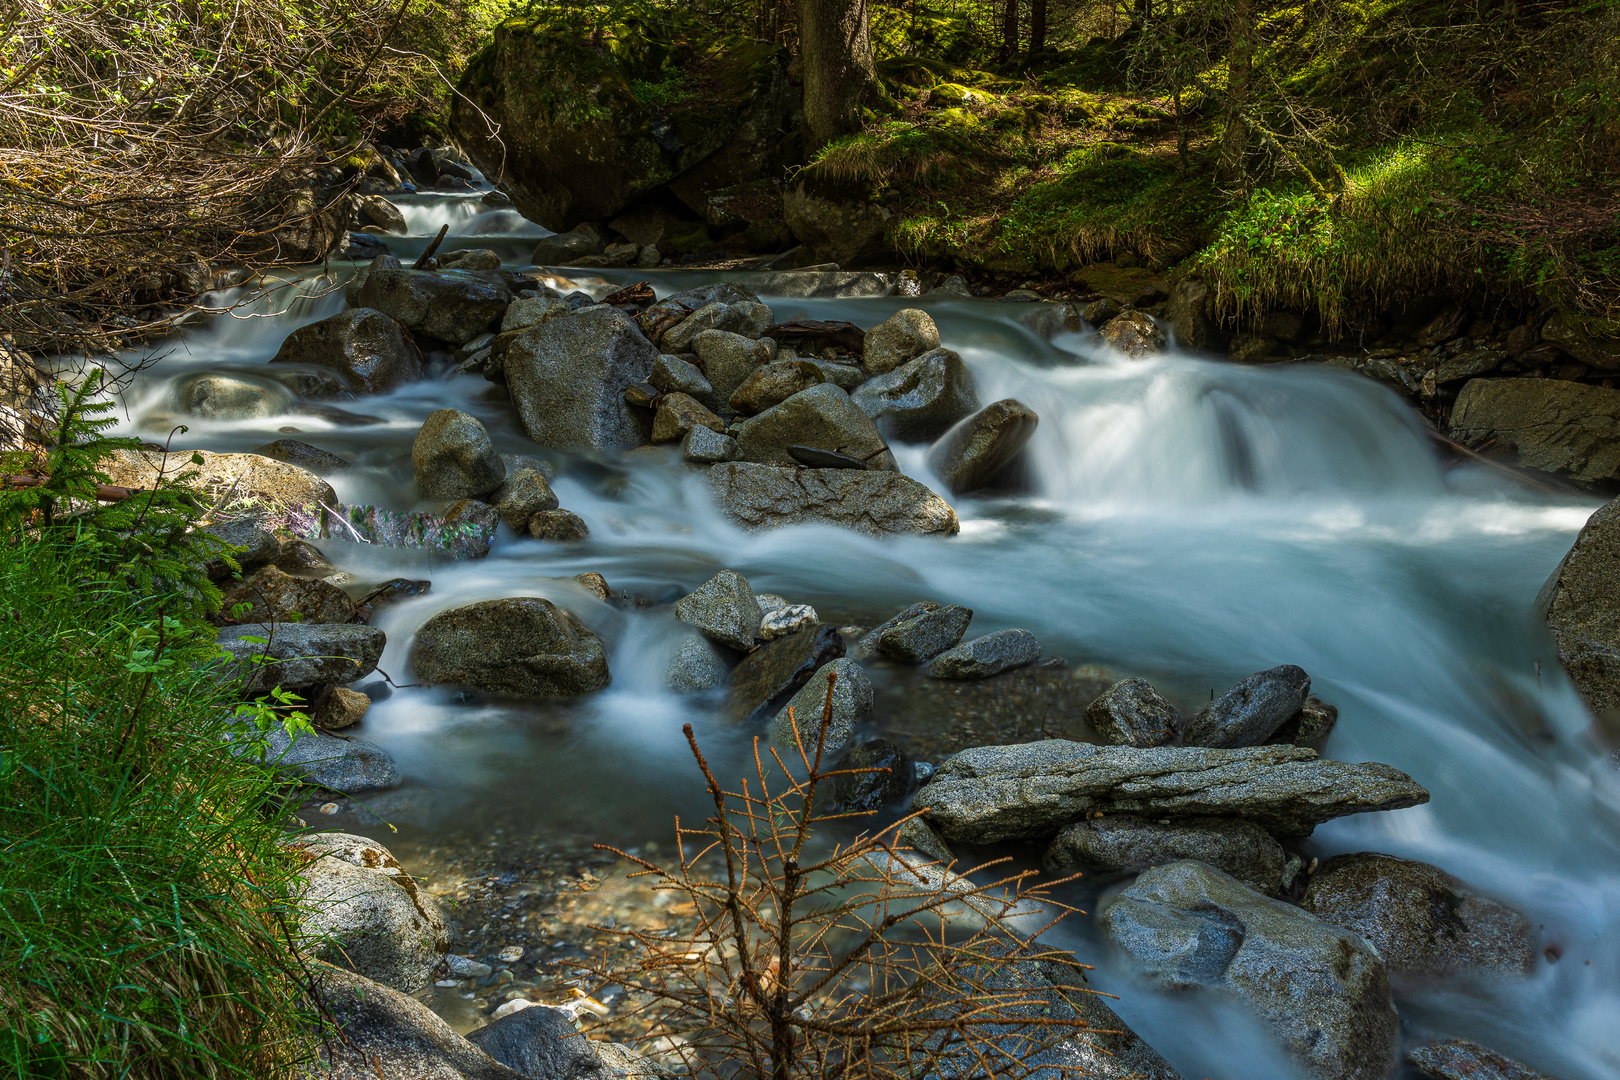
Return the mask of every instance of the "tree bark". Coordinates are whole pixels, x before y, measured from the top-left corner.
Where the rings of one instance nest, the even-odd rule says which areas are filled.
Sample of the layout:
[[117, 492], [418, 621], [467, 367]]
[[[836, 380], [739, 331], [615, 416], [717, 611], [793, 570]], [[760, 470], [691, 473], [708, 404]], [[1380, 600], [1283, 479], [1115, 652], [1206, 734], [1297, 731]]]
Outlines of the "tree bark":
[[1044, 51], [1047, 28], [1047, 14], [1048, 0], [1031, 0], [1029, 39], [1029, 51], [1032, 55]]
[[804, 118], [812, 152], [842, 136], [858, 131], [862, 126], [861, 111], [877, 84], [870, 38], [867, 0], [797, 0], [800, 48], [804, 85]]
[[1021, 0], [1005, 0], [1003, 15], [1001, 57], [1002, 63], [1010, 63], [1019, 53], [1019, 7]]
[[1243, 161], [1249, 142], [1249, 128], [1245, 115], [1249, 105], [1256, 31], [1255, 22], [1255, 0], [1232, 0], [1231, 39], [1228, 57], [1228, 82], [1225, 112], [1225, 126], [1220, 147], [1218, 169], [1220, 181], [1229, 186], [1241, 186], [1244, 174]]

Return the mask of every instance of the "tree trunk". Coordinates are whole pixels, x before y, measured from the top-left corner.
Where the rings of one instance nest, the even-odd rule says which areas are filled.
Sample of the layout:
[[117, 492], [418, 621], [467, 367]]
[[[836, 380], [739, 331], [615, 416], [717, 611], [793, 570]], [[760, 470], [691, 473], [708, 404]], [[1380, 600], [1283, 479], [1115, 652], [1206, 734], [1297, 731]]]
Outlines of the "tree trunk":
[[1005, 0], [1002, 30], [1001, 63], [1010, 63], [1019, 54], [1019, 7], [1021, 0]]
[[1032, 55], [1044, 51], [1047, 28], [1047, 12], [1048, 0], [1031, 0], [1029, 40], [1029, 51]]
[[805, 122], [812, 152], [839, 137], [861, 129], [861, 110], [877, 84], [870, 38], [867, 0], [797, 0], [801, 62], [803, 69]]
[[1249, 103], [1256, 30], [1255, 23], [1254, 0], [1232, 0], [1231, 39], [1228, 64], [1228, 85], [1225, 112], [1225, 126], [1220, 147], [1218, 174], [1221, 182], [1229, 186], [1241, 186], [1243, 179], [1243, 159], [1247, 149], [1250, 131], [1245, 116]]

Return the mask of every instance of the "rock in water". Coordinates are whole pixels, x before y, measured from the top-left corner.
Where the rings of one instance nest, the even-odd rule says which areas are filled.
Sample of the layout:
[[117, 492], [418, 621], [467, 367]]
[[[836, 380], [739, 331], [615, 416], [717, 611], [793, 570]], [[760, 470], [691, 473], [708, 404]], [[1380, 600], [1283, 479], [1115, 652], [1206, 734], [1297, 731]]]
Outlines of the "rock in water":
[[562, 509], [537, 512], [529, 519], [528, 532], [532, 538], [550, 542], [565, 543], [581, 542], [588, 539], [590, 534], [586, 523], [575, 513]]
[[754, 415], [776, 406], [799, 392], [829, 381], [818, 365], [805, 359], [776, 362], [756, 367], [731, 396], [728, 404], [732, 410], [745, 415]]
[[683, 460], [695, 464], [713, 464], [737, 460], [741, 452], [736, 440], [728, 435], [717, 432], [701, 425], [695, 425], [687, 432], [681, 443], [681, 455]]
[[449, 946], [445, 920], [435, 901], [419, 886], [385, 847], [367, 838], [343, 833], [324, 833], [293, 840], [286, 846], [309, 860], [300, 873], [306, 884], [298, 896], [298, 927], [301, 937], [321, 944], [321, 958], [402, 993], [410, 993], [426, 987]]
[[[821, 724], [826, 708], [829, 677], [834, 676], [831, 718], [823, 750], [823, 761], [828, 762], [850, 739], [856, 726], [871, 713], [874, 698], [872, 685], [864, 670], [852, 659], [841, 657], [821, 666], [774, 717], [771, 735], [772, 741], [790, 764], [798, 758], [794, 730], [797, 725], [799, 741], [813, 761]], [[794, 712], [791, 721], [788, 714], [790, 709]]]
[[732, 713], [738, 719], [750, 719], [774, 710], [786, 696], [795, 692], [811, 679], [818, 668], [844, 655], [843, 639], [831, 627], [817, 627], [765, 643], [744, 658], [732, 672]]
[[509, 346], [505, 360], [506, 379], [526, 434], [536, 443], [564, 450], [623, 450], [643, 444], [645, 433], [622, 396], [625, 387], [648, 379], [659, 354], [626, 315], [608, 306], [598, 306], [521, 333]]
[[1300, 713], [1309, 694], [1311, 680], [1306, 672], [1294, 665], [1282, 665], [1249, 676], [1188, 720], [1183, 741], [1188, 745], [1227, 748], [1256, 745], [1271, 737], [1277, 729]]
[[1557, 379], [1491, 378], [1471, 380], [1461, 390], [1451, 413], [1451, 438], [1467, 444], [1494, 439], [1493, 451], [1514, 453], [1519, 464], [1589, 484], [1620, 478], [1620, 390]]
[[928, 675], [943, 679], [979, 679], [991, 677], [1007, 670], [1033, 663], [1041, 658], [1039, 642], [1027, 630], [1009, 629], [987, 635], [959, 645], [942, 652], [929, 663]]
[[369, 709], [370, 699], [366, 694], [342, 687], [332, 687], [318, 703], [312, 713], [312, 723], [321, 730], [341, 730], [360, 722]]
[[539, 240], [531, 256], [531, 261], [538, 266], [567, 266], [581, 258], [602, 253], [602, 245], [598, 240], [578, 232], [557, 233]]
[[1231, 750], [1196, 747], [1103, 747], [1057, 739], [1017, 745], [974, 747], [947, 760], [913, 800], [913, 809], [924, 810], [949, 840], [982, 843], [1050, 835], [1061, 826], [1092, 812], [1139, 814], [1152, 819], [1219, 816], [1241, 816], [1282, 837], [1309, 835], [1316, 824], [1349, 814], [1403, 808], [1428, 802], [1428, 792], [1400, 771], [1378, 763], [1354, 764], [1317, 758], [1315, 752], [1288, 746], [1251, 747]]
[[409, 231], [403, 214], [393, 203], [379, 195], [361, 195], [358, 200], [358, 215], [362, 223], [384, 233], [403, 235]]
[[308, 364], [330, 369], [342, 374], [353, 388], [368, 393], [383, 393], [420, 379], [423, 375], [421, 357], [415, 346], [405, 340], [398, 323], [381, 312], [365, 308], [354, 308], [293, 331], [285, 340], [271, 362]]
[[518, 597], [480, 602], [439, 613], [419, 627], [411, 654], [411, 665], [418, 677], [429, 682], [467, 685], [491, 693], [527, 699], [580, 696], [607, 686], [610, 678], [602, 641], [568, 612], [539, 597]]
[[681, 441], [694, 428], [705, 427], [718, 434], [723, 434], [727, 425], [722, 420], [692, 397], [682, 393], [671, 393], [659, 398], [651, 433], [651, 442], [658, 443]]
[[1182, 720], [1178, 710], [1144, 679], [1130, 678], [1114, 684], [1087, 708], [1085, 718], [1089, 726], [1108, 743], [1142, 748], [1162, 746], [1175, 742], [1181, 732]]
[[830, 384], [822, 383], [800, 392], [741, 424], [736, 436], [744, 460], [756, 463], [775, 464], [794, 464], [788, 447], [803, 446], [842, 453], [867, 462], [870, 469], [896, 470], [897, 466], [875, 424], [842, 390]]
[[224, 613], [231, 614], [238, 605], [247, 604], [250, 609], [239, 617], [243, 621], [278, 623], [297, 621], [312, 624], [340, 624], [352, 622], [356, 614], [355, 602], [341, 588], [321, 580], [294, 577], [273, 566], [267, 566], [224, 590], [222, 605]]
[[[375, 670], [386, 641], [383, 631], [369, 626], [282, 623], [274, 624], [247, 624], [220, 629], [217, 638], [219, 645], [241, 662], [257, 656], [267, 656], [271, 662], [242, 669], [248, 676], [248, 692], [264, 692], [279, 685], [285, 689], [300, 690], [326, 683], [346, 684], [364, 677]], [[266, 638], [268, 643], [248, 641], [248, 637]]]
[[876, 642], [877, 650], [889, 658], [908, 663], [923, 663], [953, 647], [960, 642], [972, 618], [972, 609], [954, 605], [921, 612], [882, 631]]
[[[312, 510], [338, 502], [335, 491], [329, 484], [305, 469], [255, 454], [222, 454], [205, 451], [158, 451], [119, 449], [101, 464], [112, 485], [140, 489], [153, 489], [160, 477], [171, 478], [181, 473], [198, 472], [196, 485], [213, 494], [226, 496], [233, 501], [254, 498], [283, 509]], [[203, 458], [201, 467], [190, 464], [193, 453]]]
[[1589, 518], [1572, 547], [1537, 599], [1546, 608], [1545, 622], [1554, 637], [1559, 657], [1584, 701], [1594, 713], [1620, 706], [1620, 498], [1605, 504]]
[[247, 378], [239, 378], [217, 374], [203, 374], [188, 377], [178, 382], [176, 390], [179, 406], [190, 415], [206, 420], [221, 421], [262, 418], [285, 412], [292, 403], [292, 397], [285, 388]]
[[960, 494], [984, 487], [1019, 454], [1036, 430], [1038, 418], [1034, 411], [1014, 399], [1004, 399], [988, 406], [954, 425], [930, 449], [927, 460], [929, 469], [944, 480], [953, 494]]
[[1336, 725], [1338, 714], [1337, 708], [1314, 697], [1308, 697], [1298, 714], [1279, 728], [1267, 741], [1273, 743], [1286, 743], [1315, 750], [1320, 753]]
[[709, 485], [723, 511], [736, 523], [751, 530], [810, 523], [836, 524], [878, 537], [896, 534], [955, 535], [961, 529], [955, 511], [940, 497], [921, 484], [897, 472], [844, 469], [808, 469], [729, 461], [710, 468]]
[[1167, 338], [1151, 317], [1139, 312], [1127, 311], [1106, 323], [1101, 329], [1101, 334], [1105, 342], [1117, 350], [1134, 359], [1165, 352]]
[[1533, 971], [1538, 950], [1535, 932], [1523, 915], [1504, 905], [1471, 895], [1459, 880], [1428, 864], [1371, 852], [1331, 858], [1312, 875], [1300, 906], [1328, 922], [1357, 933], [1378, 949], [1394, 976], [1438, 976], [1474, 971], [1519, 976]]
[[1470, 1041], [1462, 1039], [1450, 1039], [1415, 1048], [1408, 1056], [1408, 1061], [1425, 1076], [1438, 1080], [1554, 1080], [1549, 1076]]
[[331, 736], [318, 732], [306, 732], [293, 739], [280, 725], [272, 728], [265, 735], [269, 761], [278, 769], [295, 774], [308, 784], [350, 795], [385, 790], [398, 786], [400, 779], [395, 762], [385, 750], [363, 739]]
[[1166, 824], [1131, 815], [1114, 815], [1075, 822], [1063, 828], [1046, 851], [1042, 865], [1052, 875], [1066, 875], [1082, 870], [1135, 873], [1156, 865], [1188, 859], [1206, 863], [1269, 895], [1276, 893], [1281, 884], [1286, 858], [1283, 848], [1273, 837], [1251, 822], [1236, 818], [1185, 818]]
[[876, 812], [905, 798], [913, 788], [913, 763], [900, 747], [884, 739], [875, 739], [854, 746], [831, 766], [833, 771], [854, 770], [878, 770], [836, 777], [832, 786], [832, 802], [837, 812]]
[[1180, 861], [1148, 870], [1100, 911], [1098, 923], [1116, 945], [1131, 956], [1145, 975], [1167, 987], [1201, 986], [1223, 991], [1240, 999], [1262, 1019], [1285, 1048], [1320, 1080], [1381, 1080], [1392, 1065], [1399, 1024], [1384, 963], [1375, 950], [1355, 934], [1329, 924], [1286, 903], [1265, 897], [1220, 871], [1199, 862]]
[[585, 1080], [588, 1076], [606, 1080], [589, 1039], [576, 1028], [571, 1012], [566, 1009], [543, 1005], [514, 1012], [470, 1033], [466, 1039], [497, 1061], [525, 1077], [549, 1080]]
[[459, 272], [438, 273], [410, 269], [375, 266], [345, 290], [350, 307], [375, 309], [412, 330], [454, 345], [463, 345], [485, 332], [514, 299], [510, 290], [496, 280]]
[[768, 641], [818, 625], [819, 618], [814, 608], [809, 605], [798, 604], [794, 605], [783, 604], [781, 607], [766, 611], [761, 621], [759, 635], [760, 641]]
[[906, 442], [925, 442], [940, 436], [980, 407], [973, 379], [961, 357], [952, 350], [940, 348], [925, 354], [886, 374], [869, 379], [850, 395], [853, 403], [871, 418], [887, 420], [896, 438]]
[[538, 469], [520, 468], [508, 472], [504, 481], [490, 496], [490, 502], [508, 528], [521, 534], [527, 531], [528, 525], [535, 514], [558, 509], [559, 501], [544, 475]]
[[712, 639], [743, 652], [754, 648], [763, 613], [751, 587], [745, 578], [730, 570], [723, 570], [676, 603], [675, 614], [677, 618], [693, 626]]
[[691, 693], [717, 689], [729, 683], [730, 669], [726, 661], [706, 639], [694, 636], [683, 642], [677, 649], [666, 670], [666, 683], [678, 693]]
[[413, 471], [423, 496], [432, 499], [461, 499], [486, 495], [500, 487], [506, 476], [505, 466], [483, 426], [474, 416], [452, 409], [440, 409], [430, 414], [414, 439], [411, 455]]
[[878, 644], [883, 634], [890, 629], [928, 612], [937, 611], [943, 606], [933, 601], [921, 601], [907, 607], [868, 632], [858, 641], [856, 648], [856, 655], [864, 659], [878, 654]]
[[252, 453], [320, 474], [352, 468], [352, 463], [337, 455], [304, 442], [288, 439], [280, 439], [256, 448]]
[[919, 309], [902, 309], [880, 324], [867, 331], [864, 338], [863, 363], [871, 375], [883, 375], [940, 346], [940, 338], [936, 324], [927, 312]]

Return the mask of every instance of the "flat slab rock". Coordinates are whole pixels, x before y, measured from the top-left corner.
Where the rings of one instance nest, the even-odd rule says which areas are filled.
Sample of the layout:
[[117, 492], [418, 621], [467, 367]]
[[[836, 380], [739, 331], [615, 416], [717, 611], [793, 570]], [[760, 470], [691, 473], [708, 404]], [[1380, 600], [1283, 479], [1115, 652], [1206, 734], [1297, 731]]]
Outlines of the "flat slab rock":
[[948, 840], [981, 843], [1052, 835], [1063, 825], [1094, 812], [1139, 814], [1146, 817], [1241, 816], [1280, 836], [1307, 836], [1321, 822], [1356, 813], [1403, 808], [1428, 802], [1429, 792], [1402, 772], [1380, 763], [1349, 763], [1319, 758], [1314, 751], [1290, 746], [1235, 748], [1098, 746], [1058, 739], [1009, 746], [984, 746], [966, 750], [947, 761], [913, 799], [913, 810], [925, 810]]
[[1410, 1052], [1407, 1059], [1423, 1076], [1441, 1080], [1553, 1080], [1549, 1076], [1468, 1040], [1450, 1039], [1422, 1046]]
[[957, 515], [950, 505], [922, 484], [897, 472], [842, 469], [813, 469], [729, 461], [709, 469], [709, 486], [721, 509], [736, 523], [752, 531], [791, 525], [821, 523], [837, 525], [877, 537], [897, 534], [954, 535], [961, 531]]

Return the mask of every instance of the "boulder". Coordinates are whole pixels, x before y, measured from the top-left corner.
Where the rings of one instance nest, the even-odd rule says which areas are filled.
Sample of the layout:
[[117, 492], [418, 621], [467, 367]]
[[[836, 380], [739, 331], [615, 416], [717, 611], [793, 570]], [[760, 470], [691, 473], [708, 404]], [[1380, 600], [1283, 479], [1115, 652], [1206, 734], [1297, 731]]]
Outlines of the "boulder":
[[712, 385], [697, 367], [678, 357], [667, 354], [660, 354], [655, 361], [648, 381], [661, 393], [683, 393], [711, 407], [717, 402]]
[[743, 652], [754, 648], [763, 612], [747, 579], [730, 570], [723, 570], [677, 602], [674, 609], [676, 618], [693, 626], [709, 638]]
[[695, 344], [699, 336], [709, 333], [730, 333], [752, 341], [757, 340], [774, 321], [770, 309], [759, 302], [741, 301], [733, 303], [711, 303], [697, 310], [663, 333], [660, 343], [666, 351], [678, 353], [690, 350], [702, 354]]
[[1354, 932], [1376, 947], [1394, 977], [1439, 977], [1473, 972], [1522, 976], [1533, 971], [1539, 949], [1534, 929], [1522, 914], [1502, 904], [1473, 895], [1460, 881], [1429, 864], [1375, 853], [1337, 855], [1320, 866], [1311, 876], [1300, 906], [1326, 921]]
[[292, 439], [280, 439], [256, 448], [253, 454], [289, 464], [319, 475], [352, 468], [352, 463], [337, 455], [309, 444]]
[[732, 673], [732, 714], [739, 720], [752, 719], [775, 711], [787, 696], [794, 693], [812, 678], [817, 668], [844, 655], [844, 643], [835, 630], [829, 627], [817, 627], [765, 643], [743, 658]]
[[[341, 589], [325, 581], [291, 576], [274, 566], [265, 566], [246, 578], [223, 590], [222, 611], [239, 621], [266, 623], [284, 623], [296, 620], [311, 624], [341, 624], [353, 621], [356, 614], [355, 602]], [[240, 616], [233, 613], [242, 604], [250, 605]]]
[[772, 724], [771, 741], [790, 764], [798, 757], [793, 727], [798, 729], [798, 740], [813, 760], [826, 705], [829, 680], [834, 676], [831, 716], [827, 736], [823, 745], [824, 765], [832, 761], [837, 751], [849, 742], [856, 726], [870, 714], [874, 699], [873, 686], [858, 662], [842, 656], [819, 668], [776, 715]]
[[949, 840], [979, 843], [1052, 835], [1063, 825], [1092, 813], [1131, 813], [1155, 819], [1220, 816], [1244, 817], [1282, 838], [1308, 835], [1318, 823], [1351, 814], [1403, 808], [1428, 802], [1428, 791], [1397, 770], [1378, 763], [1355, 764], [1318, 758], [1312, 750], [1283, 746], [1235, 748], [1098, 746], [1055, 739], [1016, 745], [976, 747], [960, 752], [944, 763], [913, 800], [913, 809], [924, 810]]
[[384, 393], [421, 378], [423, 373], [422, 358], [415, 346], [407, 340], [394, 319], [378, 311], [366, 308], [353, 308], [295, 330], [285, 339], [271, 362], [292, 363], [318, 366], [340, 373], [352, 388], [365, 393]]
[[404, 216], [397, 206], [382, 196], [374, 195], [362, 195], [357, 198], [357, 218], [360, 224], [379, 232], [392, 234], [405, 235], [408, 229]]
[[529, 519], [528, 532], [532, 538], [550, 542], [568, 543], [586, 541], [590, 535], [588, 526], [576, 513], [562, 509], [538, 512]]
[[1185, 725], [1184, 741], [1187, 745], [1228, 748], [1257, 745], [1266, 741], [1285, 723], [1299, 715], [1309, 695], [1310, 681], [1308, 674], [1295, 665], [1282, 665], [1249, 676], [1190, 718]]
[[502, 261], [499, 253], [491, 249], [459, 249], [448, 253], [442, 252], [435, 259], [440, 270], [485, 271], [499, 269]]
[[811, 248], [818, 262], [835, 263], [842, 267], [866, 265], [893, 258], [885, 241], [886, 230], [893, 216], [888, 209], [876, 203], [833, 190], [827, 185], [801, 182], [786, 188], [783, 193], [783, 213], [788, 227], [799, 242]]
[[905, 798], [913, 789], [913, 763], [900, 747], [884, 739], [875, 739], [852, 747], [829, 766], [833, 771], [856, 770], [877, 770], [835, 777], [832, 786], [832, 805], [835, 813], [875, 813]]
[[972, 618], [972, 609], [953, 605], [925, 610], [889, 626], [877, 635], [876, 650], [890, 659], [916, 664], [925, 662], [956, 646], [961, 640]]
[[822, 373], [823, 379], [847, 391], [853, 391], [866, 380], [867, 376], [862, 369], [852, 364], [815, 358], [800, 358], [815, 365]]
[[644, 431], [622, 396], [625, 387], [649, 378], [658, 353], [629, 318], [611, 307], [597, 306], [521, 333], [510, 345], [505, 359], [505, 373], [519, 417], [529, 438], [539, 444], [565, 450], [623, 450], [643, 444]]
[[[247, 624], [222, 628], [217, 635], [218, 644], [238, 661], [246, 662], [255, 657], [268, 657], [268, 661], [243, 668], [241, 673], [248, 676], [248, 692], [265, 692], [277, 686], [291, 690], [302, 690], [322, 684], [348, 684], [374, 672], [386, 641], [383, 631], [364, 625], [280, 623], [273, 624]], [[266, 642], [247, 641], [248, 637], [265, 638]]]
[[506, 285], [490, 277], [454, 271], [440, 273], [406, 268], [372, 267], [363, 278], [350, 284], [345, 293], [351, 308], [372, 308], [412, 330], [453, 345], [463, 345], [486, 331], [514, 299]]
[[489, 497], [489, 501], [509, 529], [520, 534], [527, 531], [529, 521], [538, 513], [556, 510], [560, 504], [546, 477], [539, 471], [530, 467], [507, 472], [505, 481]]
[[326, 694], [319, 698], [311, 715], [312, 723], [319, 729], [328, 731], [348, 728], [361, 721], [369, 709], [370, 699], [365, 693], [342, 687], [332, 687]]
[[175, 385], [179, 407], [188, 414], [204, 420], [223, 421], [264, 418], [286, 412], [292, 403], [292, 397], [285, 388], [251, 379], [219, 374], [203, 374], [185, 377]]
[[1164, 746], [1179, 740], [1183, 724], [1179, 711], [1144, 679], [1130, 678], [1116, 683], [1089, 705], [1084, 716], [1088, 724], [1107, 743], [1142, 748]]
[[1167, 346], [1165, 334], [1149, 315], [1134, 311], [1127, 311], [1115, 317], [1101, 328], [1101, 334], [1105, 343], [1131, 358], [1139, 358], [1164, 352]]
[[417, 676], [427, 682], [467, 685], [485, 692], [533, 700], [584, 695], [607, 686], [610, 678], [602, 641], [568, 612], [540, 597], [517, 597], [480, 602], [445, 611], [429, 619], [417, 631], [409, 662]]
[[851, 399], [850, 395], [831, 384], [821, 383], [796, 394], [779, 404], [743, 422], [737, 430], [736, 436], [744, 461], [762, 464], [793, 464], [795, 459], [788, 451], [793, 445], [837, 452], [868, 463], [868, 469], [896, 471], [898, 467], [873, 421]]
[[714, 465], [709, 472], [709, 486], [721, 509], [736, 523], [749, 530], [814, 523], [836, 524], [878, 537], [895, 534], [955, 535], [960, 527], [954, 510], [927, 487], [897, 472], [844, 469], [807, 469], [756, 464], [738, 461]]
[[952, 350], [940, 348], [927, 353], [887, 373], [867, 380], [849, 397], [865, 414], [875, 419], [885, 419], [897, 438], [907, 442], [924, 442], [937, 438], [979, 408], [979, 401], [973, 378], [959, 355]]
[[1150, 979], [1169, 988], [1206, 987], [1229, 994], [1247, 1005], [1312, 1076], [1327, 1080], [1381, 1080], [1392, 1066], [1399, 1025], [1385, 966], [1377, 951], [1353, 933], [1331, 925], [1284, 902], [1268, 898], [1218, 870], [1200, 862], [1180, 861], [1149, 869], [1101, 910], [1098, 923], [1116, 946], [1129, 955]]
[[600, 254], [603, 249], [602, 243], [595, 237], [575, 231], [554, 234], [540, 239], [531, 256], [531, 262], [538, 266], [567, 266], [583, 258]]
[[695, 399], [683, 393], [663, 394], [658, 400], [651, 433], [651, 442], [658, 443], [681, 441], [693, 428], [704, 427], [722, 435], [726, 429], [726, 423]]
[[1100, 328], [1121, 313], [1123, 309], [1119, 303], [1110, 297], [1103, 297], [1095, 300], [1088, 302], [1080, 312], [1083, 321], [1095, 328]]
[[319, 962], [313, 965], [314, 985], [324, 1016], [329, 1016], [341, 1036], [317, 1041], [322, 1080], [377, 1080], [378, 1075], [416, 1080], [525, 1080], [523, 1075], [499, 1063], [457, 1033], [425, 1005], [414, 998], [354, 974]]
[[1517, 464], [1587, 483], [1620, 480], [1620, 390], [1554, 379], [1495, 378], [1472, 380], [1461, 389], [1451, 414], [1451, 438], [1468, 445], [1495, 440], [1490, 452], [1510, 454]]
[[1016, 399], [1005, 399], [994, 403], [955, 424], [930, 448], [927, 460], [929, 469], [943, 480], [952, 494], [961, 494], [984, 487], [1019, 454], [1037, 429], [1038, 415]]
[[1166, 313], [1178, 347], [1194, 350], [1208, 350], [1218, 348], [1222, 343], [1222, 334], [1213, 314], [1213, 307], [1209, 287], [1203, 280], [1195, 277], [1181, 278], [1171, 289]]
[[936, 324], [928, 312], [918, 309], [902, 309], [885, 321], [867, 331], [864, 338], [863, 363], [870, 375], [882, 375], [891, 372], [914, 359], [940, 347], [940, 338]]
[[398, 786], [400, 779], [396, 764], [388, 752], [366, 740], [343, 736], [332, 736], [318, 731], [302, 733], [295, 738], [279, 725], [274, 725], [264, 735], [268, 761], [278, 769], [296, 776], [309, 785], [350, 795], [385, 790]]
[[1298, 714], [1284, 724], [1266, 741], [1270, 743], [1286, 743], [1315, 750], [1320, 753], [1336, 725], [1338, 714], [1337, 708], [1314, 697], [1308, 697]]
[[1136, 873], [1160, 864], [1189, 859], [1213, 866], [1261, 892], [1272, 895], [1280, 888], [1287, 858], [1281, 844], [1255, 824], [1238, 818], [1183, 818], [1167, 824], [1123, 813], [1088, 819], [1068, 824], [1057, 834], [1043, 857], [1043, 867], [1056, 877], [1087, 869], [1113, 873]]
[[439, 409], [430, 414], [419, 430], [412, 445], [411, 458], [414, 475], [423, 496], [432, 499], [460, 499], [485, 496], [499, 488], [507, 478], [505, 466], [481, 422], [471, 415], [452, 409]]
[[576, 1028], [572, 1014], [568, 1009], [542, 1005], [513, 1012], [469, 1033], [467, 1040], [501, 1064], [532, 1080], [607, 1080], [590, 1040]]
[[692, 338], [691, 348], [701, 362], [716, 401], [726, 402], [759, 366], [770, 363], [774, 357], [767, 343], [723, 330], [706, 330]]
[[515, 301], [506, 309], [501, 321], [501, 335], [519, 332], [558, 319], [572, 315], [582, 307], [554, 295], [541, 295], [522, 298]]
[[599, 50], [566, 19], [535, 16], [498, 24], [488, 45], [469, 61], [452, 100], [450, 133], [484, 174], [503, 177], [504, 190], [524, 216], [556, 231], [581, 220], [608, 221], [633, 206], [672, 195], [700, 216], [714, 191], [767, 176], [779, 163], [781, 132], [791, 128], [790, 115], [800, 107], [800, 94], [789, 78], [787, 51], [747, 38], [716, 40], [707, 55], [711, 92], [676, 101], [652, 100], [635, 87], [676, 77], [689, 61], [621, 26], [616, 50]]
[[1541, 327], [1541, 340], [1555, 345], [1579, 361], [1604, 372], [1620, 371], [1620, 341], [1591, 336], [1582, 328], [1571, 324], [1562, 313], [1554, 313]]
[[367, 838], [343, 833], [321, 833], [294, 840], [286, 846], [309, 861], [299, 871], [304, 886], [296, 892], [299, 935], [318, 944], [320, 958], [404, 994], [426, 988], [449, 946], [445, 919], [438, 906], [385, 847]]
[[1432, 348], [1459, 336], [1467, 324], [1469, 316], [1467, 309], [1460, 304], [1452, 304], [1435, 316], [1414, 334], [1414, 339], [1421, 348]]
[[1409, 1053], [1407, 1059], [1423, 1076], [1438, 1080], [1554, 1080], [1547, 1075], [1468, 1040], [1450, 1039], [1432, 1043], [1416, 1048]]
[[928, 673], [932, 678], [962, 680], [988, 678], [1010, 669], [1027, 665], [1040, 659], [1041, 649], [1037, 639], [1026, 630], [1008, 629], [980, 637], [948, 649], [938, 655], [929, 663]]
[[666, 667], [666, 684], [678, 693], [691, 693], [718, 689], [729, 684], [730, 667], [713, 645], [702, 637], [691, 637], [682, 642]]
[[730, 397], [728, 404], [732, 410], [745, 415], [753, 415], [774, 407], [797, 393], [828, 381], [821, 368], [812, 362], [801, 360], [776, 362], [756, 367]]
[[681, 458], [687, 462], [706, 465], [738, 460], [742, 452], [735, 439], [728, 435], [717, 432], [698, 424], [686, 433], [681, 444]]
[[1587, 706], [1595, 712], [1620, 706], [1620, 498], [1605, 504], [1588, 519], [1568, 553], [1544, 587], [1538, 602], [1545, 610], [1545, 622], [1553, 636], [1559, 658]]

